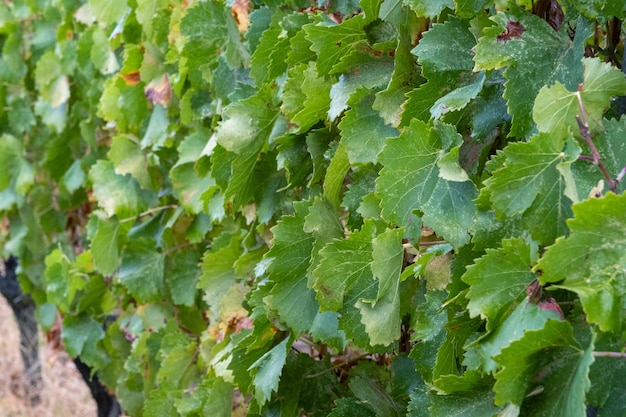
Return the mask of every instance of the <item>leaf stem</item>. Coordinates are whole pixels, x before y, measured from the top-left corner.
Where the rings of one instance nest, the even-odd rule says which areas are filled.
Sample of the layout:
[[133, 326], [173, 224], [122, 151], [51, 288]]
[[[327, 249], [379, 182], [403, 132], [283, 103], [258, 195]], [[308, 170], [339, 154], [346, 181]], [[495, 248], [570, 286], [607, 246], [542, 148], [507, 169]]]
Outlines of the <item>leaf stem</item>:
[[616, 193], [617, 187], [617, 181], [613, 179], [604, 164], [598, 151], [591, 137], [586, 113], [581, 95], [582, 84], [579, 84], [576, 94], [581, 114], [575, 116], [581, 134], [587, 143], [590, 149], [592, 154], [591, 158], [587, 157], [580, 159], [586, 159], [591, 161], [594, 165], [598, 166], [607, 181], [610, 190]]
[[624, 352], [601, 351], [600, 351], [595, 351], [592, 353], [594, 357], [604, 357], [617, 358], [626, 359], [626, 353]]
[[318, 377], [324, 374], [335, 370], [351, 363], [359, 361], [369, 356], [369, 353], [365, 353], [345, 360], [336, 364], [331, 367], [317, 373], [304, 376], [305, 379], [309, 379]]
[[118, 222], [122, 223], [130, 221], [135, 220], [138, 218], [144, 217], [163, 210], [172, 209], [178, 208], [178, 206], [173, 204], [169, 204], [171, 205], [166, 205], [153, 208], [140, 213], [136, 216], [129, 217], [124, 219], [122, 219]]

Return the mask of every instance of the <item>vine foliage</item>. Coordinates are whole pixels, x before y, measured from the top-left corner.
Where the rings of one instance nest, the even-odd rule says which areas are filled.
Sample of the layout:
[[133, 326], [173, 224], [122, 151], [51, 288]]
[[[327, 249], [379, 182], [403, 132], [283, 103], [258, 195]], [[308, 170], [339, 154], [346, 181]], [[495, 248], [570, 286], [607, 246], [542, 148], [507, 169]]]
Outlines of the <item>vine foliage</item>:
[[623, 0], [473, 0], [342, 0], [314, 3], [301, 0], [234, 1], [138, 0], [14, 0], [0, 3], [0, 202], [2, 255], [19, 255], [21, 283], [37, 302], [39, 322], [46, 328], [62, 315], [62, 338], [68, 352], [94, 367], [131, 416], [305, 415], [310, 416], [584, 416], [589, 405], [603, 416], [625, 415], [626, 245], [626, 199], [622, 180], [626, 171], [626, 121], [621, 96], [626, 96], [626, 78], [620, 70], [624, 46], [621, 36], [626, 10]]

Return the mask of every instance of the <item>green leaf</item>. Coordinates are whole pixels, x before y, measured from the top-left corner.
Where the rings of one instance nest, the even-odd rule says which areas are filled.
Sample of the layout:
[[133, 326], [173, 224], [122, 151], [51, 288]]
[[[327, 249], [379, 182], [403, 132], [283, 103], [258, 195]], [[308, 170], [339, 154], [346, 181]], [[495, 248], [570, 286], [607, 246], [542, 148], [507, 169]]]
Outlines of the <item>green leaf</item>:
[[489, 0], [455, 0], [456, 8], [456, 14], [460, 17], [472, 17], [478, 14], [481, 10], [485, 9], [485, 5], [489, 3]]
[[289, 339], [287, 338], [274, 347], [255, 362], [248, 368], [254, 378], [255, 392], [255, 399], [261, 405], [265, 404], [271, 397], [271, 393], [277, 390], [283, 368], [286, 362], [287, 351], [289, 343]]
[[146, 238], [138, 238], [129, 241], [124, 251], [121, 264], [118, 275], [119, 281], [128, 289], [129, 293], [135, 297], [138, 302], [143, 303], [157, 300], [162, 296], [164, 284], [163, 280], [164, 270], [164, 255], [157, 250], [156, 241]]
[[239, 155], [258, 151], [264, 142], [269, 136], [273, 127], [273, 124], [277, 116], [277, 111], [273, 107], [271, 91], [264, 89], [256, 95], [232, 104], [223, 110], [224, 118], [219, 125], [216, 132], [217, 143], [226, 149]]
[[110, 275], [116, 270], [119, 263], [119, 250], [118, 243], [119, 223], [117, 218], [105, 219], [95, 217], [97, 226], [97, 230], [91, 241], [91, 251], [95, 266], [103, 275]]
[[116, 22], [128, 13], [126, 0], [117, 0], [104, 2], [96, 0], [88, 0], [89, 7], [97, 19], [99, 21], [108, 25]]
[[389, 345], [400, 337], [401, 324], [399, 284], [404, 252], [402, 244], [404, 229], [388, 229], [372, 240], [372, 258], [371, 269], [374, 277], [378, 282], [378, 293], [375, 299], [371, 300], [364, 299], [359, 301], [356, 306], [361, 310], [362, 321], [369, 336], [371, 344]]
[[619, 0], [573, 0], [572, 3], [579, 11], [589, 17], [596, 18], [609, 18], [613, 16], [619, 18], [623, 18], [626, 11], [626, 6]]
[[571, 199], [566, 194], [571, 174], [570, 165], [578, 157], [579, 149], [571, 139], [566, 140], [550, 134], [542, 133], [532, 137], [529, 142], [509, 144], [503, 151], [506, 161], [503, 167], [495, 171], [489, 184], [490, 198], [498, 216], [511, 216], [527, 212], [524, 223], [536, 240], [543, 244], [548, 244], [555, 238], [566, 233], [564, 221], [570, 214]]
[[468, 307], [469, 312], [472, 317], [479, 316], [487, 321], [487, 331], [493, 330], [506, 316], [526, 295], [526, 289], [537, 276], [529, 269], [537, 257], [536, 250], [519, 238], [503, 240], [501, 249], [487, 249], [486, 254], [477, 260], [474, 264], [469, 266], [461, 279], [471, 286], [466, 296], [469, 300]]
[[382, 60], [368, 55], [364, 62], [357, 62], [354, 68], [348, 69], [346, 73], [340, 75], [337, 82], [333, 83], [330, 93], [331, 103], [328, 112], [328, 118], [332, 121], [336, 120], [348, 107], [348, 102], [351, 96], [360, 88], [375, 89], [377, 90], [388, 85], [390, 78], [390, 72], [393, 70], [394, 62], [388, 59]]
[[385, 138], [398, 136], [397, 130], [389, 126], [385, 125], [384, 121], [376, 110], [372, 109], [375, 97], [368, 89], [360, 89], [351, 95], [347, 103], [350, 107], [339, 124], [342, 135], [342, 141], [345, 145], [350, 164], [354, 164], [375, 163], [378, 154], [382, 149], [385, 142]]
[[[451, 19], [442, 24], [435, 24], [431, 29], [424, 33], [424, 37], [420, 42], [411, 52], [417, 56], [422, 68], [422, 74], [428, 81], [407, 94], [408, 99], [404, 105], [404, 110], [402, 114], [402, 124], [408, 125], [413, 117], [425, 121], [429, 120], [432, 115], [440, 116], [449, 110], [441, 106], [452, 105], [461, 109], [482, 87], [481, 76], [471, 73], [474, 66], [473, 57], [473, 49], [476, 44], [476, 40], [468, 28], [467, 24], [458, 19]], [[448, 98], [444, 99], [449, 94]]]
[[478, 72], [468, 84], [458, 88], [438, 99], [433, 105], [430, 110], [432, 118], [437, 119], [441, 118], [445, 114], [452, 111], [457, 111], [462, 109], [481, 92], [485, 79], [485, 72]]
[[329, 310], [338, 311], [343, 305], [345, 293], [358, 281], [373, 281], [373, 275], [370, 266], [372, 259], [372, 235], [376, 226], [371, 222], [366, 222], [362, 230], [353, 232], [346, 240], [336, 240], [324, 247], [320, 252], [321, 260], [317, 268], [312, 272], [315, 279], [313, 287], [316, 291], [316, 297], [323, 311]]
[[234, 69], [245, 63], [249, 60], [248, 53], [241, 43], [240, 35], [230, 11], [220, 2], [210, 1], [203, 1], [188, 9], [180, 24], [180, 32], [189, 39], [183, 48], [182, 55], [187, 58], [187, 68], [200, 70], [204, 74], [205, 78], [210, 79], [210, 69], [215, 66], [220, 55], [224, 56], [229, 66]]
[[106, 363], [106, 355], [98, 345], [98, 342], [104, 338], [104, 332], [102, 324], [96, 321], [91, 317], [84, 315], [79, 316], [66, 316], [63, 321], [61, 336], [63, 343], [69, 354], [73, 357], [80, 356], [84, 362], [91, 365], [95, 368], [102, 366]]
[[272, 248], [265, 254], [265, 258], [271, 260], [267, 270], [268, 278], [272, 281], [271, 296], [267, 303], [278, 312], [282, 320], [298, 334], [304, 332], [309, 328], [319, 310], [319, 306], [315, 300], [313, 291], [307, 287], [307, 273], [311, 259], [311, 252], [316, 238], [304, 230], [308, 209], [310, 202], [294, 203], [295, 215], [291, 216], [283, 216], [276, 226], [271, 229], [274, 235]]
[[381, 197], [382, 215], [387, 220], [401, 226], [409, 224], [413, 210], [420, 207], [428, 201], [438, 181], [438, 170], [436, 163], [441, 151], [441, 139], [435, 130], [419, 120], [414, 120], [411, 124], [399, 137], [388, 139], [384, 148], [378, 158], [383, 167], [379, 177], [376, 182], [376, 189]]
[[168, 136], [168, 130], [169, 120], [167, 114], [167, 110], [160, 104], [154, 105], [154, 107], [145, 133], [141, 141], [141, 147], [145, 149], [146, 148], [158, 149], [164, 146]]
[[141, 25], [144, 32], [148, 38], [152, 38], [153, 26], [153, 20], [155, 17], [156, 13], [166, 7], [167, 7], [168, 3], [166, 0], [137, 0], [137, 7], [135, 11], [136, 17], [137, 15], [137, 20]]
[[373, 408], [377, 416], [399, 417], [402, 411], [399, 406], [389, 394], [376, 382], [369, 378], [358, 376], [351, 379], [349, 386], [356, 397], [365, 402], [369, 403], [370, 407]]
[[366, 35], [363, 28], [368, 21], [358, 16], [346, 20], [339, 24], [330, 21], [326, 21], [304, 25], [303, 28], [306, 33], [306, 38], [311, 44], [311, 49], [318, 54], [318, 59], [316, 65], [317, 70], [320, 75], [324, 76], [334, 72], [333, 67], [339, 62], [340, 58], [346, 55], [360, 44], [366, 42]]
[[191, 306], [195, 303], [196, 289], [196, 285], [201, 272], [199, 265], [200, 254], [195, 250], [185, 249], [187, 250], [178, 251], [166, 257], [164, 276], [174, 304]]
[[214, 319], [218, 316], [222, 301], [228, 291], [235, 284], [236, 276], [234, 269], [234, 264], [242, 254], [243, 250], [240, 237], [234, 234], [230, 239], [228, 244], [221, 247], [209, 250], [205, 253], [202, 259], [202, 274], [199, 279], [197, 287], [203, 291], [203, 298], [211, 310], [211, 315]]
[[304, 132], [308, 130], [321, 120], [325, 120], [330, 104], [330, 92], [332, 79], [326, 79], [318, 76], [314, 63], [310, 62], [308, 66], [302, 65], [297, 67], [292, 71], [290, 71], [290, 78], [287, 79], [284, 89], [283, 96], [283, 103], [281, 108], [291, 120], [299, 126], [298, 132]]
[[152, 185], [152, 181], [149, 174], [147, 165], [148, 165], [147, 159], [139, 144], [131, 137], [124, 134], [119, 136], [115, 136], [112, 140], [111, 146], [107, 155], [110, 161], [115, 164], [115, 172], [120, 175], [129, 174], [138, 181], [142, 188], [146, 189], [150, 189]]
[[571, 42], [565, 31], [555, 31], [546, 21], [515, 7], [510, 12], [502, 12], [490, 17], [497, 25], [483, 29], [484, 36], [480, 38], [475, 50], [476, 70], [486, 70], [507, 67], [504, 73], [506, 80], [504, 96], [507, 100], [509, 112], [513, 118], [510, 136], [521, 137], [527, 136], [533, 128], [532, 110], [536, 96], [541, 88], [555, 81], [559, 81], [570, 88], [574, 88], [582, 79], [582, 68], [581, 61], [584, 50], [583, 43], [590, 34], [590, 28], [584, 22], [579, 20], [575, 40]]
[[477, 196], [478, 192], [475, 185], [470, 181], [462, 182], [446, 181], [440, 179], [432, 193], [432, 197], [421, 208], [425, 213], [422, 219], [423, 223], [445, 239], [456, 248], [460, 248], [470, 241], [469, 229], [472, 225], [475, 215], [476, 210], [473, 201]]
[[374, 417], [377, 415], [367, 403], [369, 402], [360, 400], [354, 397], [348, 397], [346, 398], [340, 398], [336, 401], [336, 405], [328, 416], [329, 417]]
[[92, 40], [91, 59], [94, 65], [101, 73], [105, 75], [114, 73], [118, 71], [120, 67], [116, 57], [111, 49], [108, 37], [104, 30], [95, 29], [92, 35]]
[[[286, 60], [289, 50], [289, 37], [287, 32], [281, 25], [284, 15], [281, 13], [274, 13], [270, 27], [263, 32], [254, 53], [251, 58], [250, 76], [256, 80], [257, 85], [261, 85], [267, 81], [271, 81], [280, 76], [287, 70], [287, 65]], [[309, 20], [305, 18], [305, 22]]]
[[198, 173], [193, 163], [185, 163], [187, 164], [178, 165], [173, 168], [170, 173], [170, 177], [175, 194], [187, 212], [196, 214], [207, 211], [204, 197], [206, 193], [217, 188], [215, 180], [208, 174], [202, 177]]
[[622, 72], [596, 58], [583, 58], [584, 76], [582, 86], [579, 91], [572, 92], [567, 90], [563, 85], [557, 82], [552, 86], [542, 88], [536, 98], [533, 110], [533, 117], [540, 132], [549, 132], [553, 135], [560, 137], [566, 137], [569, 129], [575, 133], [579, 132], [576, 116], [581, 117], [579, 100], [581, 101], [585, 111], [587, 121], [593, 132], [602, 125], [602, 116], [610, 104], [610, 100], [614, 96], [626, 95], [626, 78]]
[[113, 162], [101, 160], [91, 167], [89, 176], [93, 184], [93, 192], [97, 199], [99, 205], [105, 212], [110, 217], [117, 214], [119, 217], [124, 218], [137, 215], [142, 211], [153, 205], [156, 199], [155, 194], [149, 191], [141, 189], [139, 183], [132, 177], [128, 174], [124, 175], [119, 175], [115, 173]]
[[465, 21], [456, 18], [452, 18], [442, 23], [434, 24], [429, 30], [425, 32], [419, 43], [412, 51], [413, 54], [417, 55], [425, 73], [429, 76], [433, 75], [438, 72], [465, 71], [471, 71], [474, 67], [474, 54], [471, 49], [476, 45], [476, 40], [469, 30], [468, 25]]
[[496, 371], [497, 366], [493, 359], [505, 348], [515, 341], [523, 337], [525, 332], [531, 330], [538, 330], [542, 329], [548, 320], [560, 320], [561, 317], [558, 312], [539, 306], [528, 301], [528, 296], [524, 301], [520, 302], [515, 308], [512, 302], [506, 314], [513, 308], [514, 308], [506, 318], [500, 317], [502, 322], [495, 326], [491, 326], [495, 330], [477, 341], [477, 350], [482, 362], [482, 370], [491, 373]]
[[380, 115], [385, 121], [385, 123], [393, 127], [398, 127], [401, 120], [402, 106], [406, 99], [406, 93], [408, 93], [416, 82], [414, 75], [417, 70], [415, 61], [413, 56], [410, 52], [411, 46], [411, 38], [406, 34], [401, 32], [394, 56], [394, 67], [392, 77], [386, 89], [377, 93], [372, 108], [378, 111]]
[[347, 151], [345, 146], [342, 141], [337, 148], [326, 171], [326, 174], [324, 178], [324, 195], [336, 209], [338, 209], [341, 201], [341, 194], [343, 183], [350, 166]]
[[[527, 331], [522, 338], [512, 343], [495, 359], [504, 368], [495, 375], [497, 381], [494, 387], [496, 394], [496, 404], [503, 405], [510, 402], [516, 405], [522, 405], [522, 409], [535, 416], [570, 416], [585, 417], [585, 394], [589, 387], [588, 375], [590, 366], [593, 362], [593, 341], [585, 350], [574, 340], [569, 322], [549, 320], [543, 329]], [[527, 394], [540, 386], [544, 389], [538, 394], [525, 398]]]
[[436, 17], [446, 8], [454, 9], [455, 6], [453, 0], [409, 0], [408, 3], [410, 7], [418, 16], [425, 17]]
[[588, 321], [597, 325], [603, 331], [622, 331], [624, 320], [624, 298], [626, 294], [624, 283], [624, 248], [625, 244], [623, 237], [625, 224], [624, 211], [626, 207], [626, 195], [615, 195], [610, 193], [602, 198], [586, 200], [573, 206], [574, 218], [568, 221], [570, 236], [559, 240], [549, 248], [539, 261], [536, 269], [543, 272], [540, 278], [541, 284], [561, 282], [557, 287], [576, 292], [580, 298]]

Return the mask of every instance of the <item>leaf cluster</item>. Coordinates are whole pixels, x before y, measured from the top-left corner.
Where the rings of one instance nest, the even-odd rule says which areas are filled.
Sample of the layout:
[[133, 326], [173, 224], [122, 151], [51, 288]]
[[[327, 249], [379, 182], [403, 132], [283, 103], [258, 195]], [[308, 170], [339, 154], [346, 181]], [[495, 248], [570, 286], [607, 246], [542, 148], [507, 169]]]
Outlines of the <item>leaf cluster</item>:
[[45, 328], [61, 315], [67, 351], [93, 366], [131, 416], [325, 415], [330, 416], [584, 416], [588, 406], [606, 416], [623, 415], [624, 337], [626, 326], [626, 199], [622, 183], [626, 167], [625, 75], [619, 68], [624, 46], [619, 34], [626, 11], [622, 1], [348, 0], [315, 4], [299, 0], [237, 1], [124, 0], [13, 1], [0, 4], [0, 244], [2, 256], [19, 255], [21, 283], [37, 302], [40, 322]]

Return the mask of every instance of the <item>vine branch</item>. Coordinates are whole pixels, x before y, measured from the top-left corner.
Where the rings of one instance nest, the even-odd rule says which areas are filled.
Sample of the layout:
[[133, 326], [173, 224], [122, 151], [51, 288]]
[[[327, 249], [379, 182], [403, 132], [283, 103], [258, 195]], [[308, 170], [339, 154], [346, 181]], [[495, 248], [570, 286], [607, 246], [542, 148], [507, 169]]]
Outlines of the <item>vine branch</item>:
[[576, 120], [581, 134], [587, 143], [591, 151], [592, 155], [591, 157], [585, 156], [581, 156], [580, 159], [588, 160], [597, 166], [598, 166], [607, 181], [609, 189], [616, 193], [618, 181], [612, 178], [603, 162], [601, 157], [591, 137], [586, 113], [581, 95], [582, 83], [578, 85], [578, 91], [575, 93], [577, 98], [581, 115], [576, 115]]
[[595, 351], [591, 354], [595, 357], [604, 357], [617, 358], [626, 359], [626, 353], [621, 352], [603, 351]]

